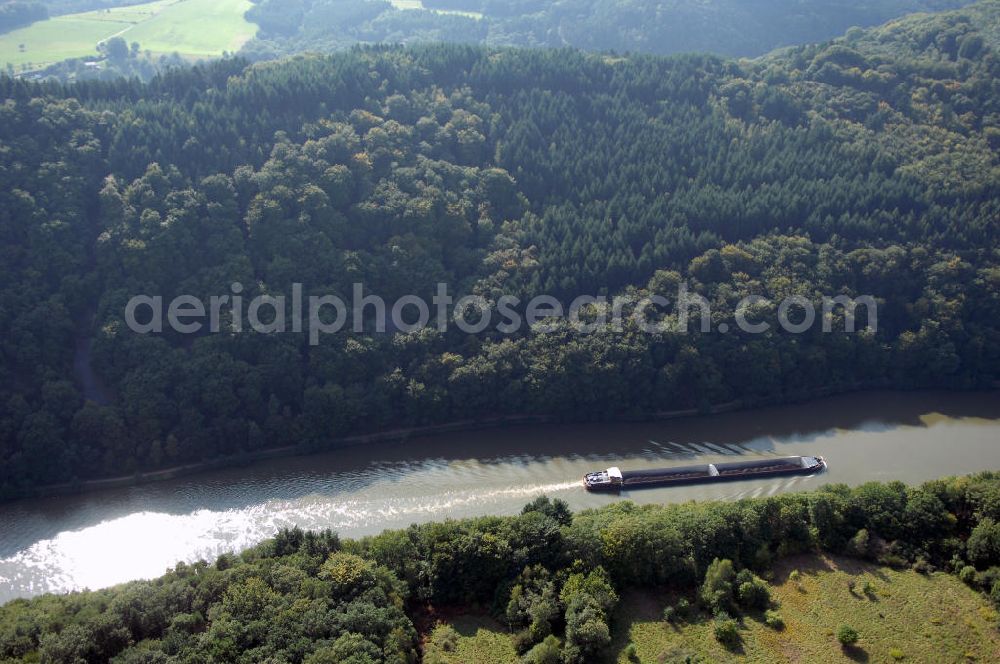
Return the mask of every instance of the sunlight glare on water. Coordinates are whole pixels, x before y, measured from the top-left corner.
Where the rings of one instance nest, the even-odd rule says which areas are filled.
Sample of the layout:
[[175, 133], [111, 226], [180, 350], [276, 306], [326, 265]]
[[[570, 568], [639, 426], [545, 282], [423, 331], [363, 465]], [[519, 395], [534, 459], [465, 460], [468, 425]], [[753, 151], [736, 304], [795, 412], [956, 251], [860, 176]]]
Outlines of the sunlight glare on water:
[[[544, 494], [566, 500], [575, 511], [624, 498], [647, 504], [692, 500], [734, 500], [816, 488], [826, 483], [898, 479], [909, 482], [1000, 467], [1000, 399], [995, 395], [886, 394], [877, 399], [867, 395], [839, 397], [806, 405], [658, 423], [516, 427], [509, 429], [449, 434], [399, 443], [349, 449], [316, 456], [276, 460], [244, 468], [207, 473], [169, 482], [76, 496], [27, 501], [0, 506], [0, 601], [43, 593], [105, 587], [133, 579], [156, 577], [179, 561], [213, 560], [223, 552], [244, 550], [284, 528], [331, 529], [351, 538], [419, 522], [488, 514], [515, 514], [533, 497]], [[589, 494], [580, 487], [583, 473], [613, 465], [634, 469], [732, 459], [733, 455], [823, 455], [831, 463], [828, 474], [636, 491], [621, 496]]]

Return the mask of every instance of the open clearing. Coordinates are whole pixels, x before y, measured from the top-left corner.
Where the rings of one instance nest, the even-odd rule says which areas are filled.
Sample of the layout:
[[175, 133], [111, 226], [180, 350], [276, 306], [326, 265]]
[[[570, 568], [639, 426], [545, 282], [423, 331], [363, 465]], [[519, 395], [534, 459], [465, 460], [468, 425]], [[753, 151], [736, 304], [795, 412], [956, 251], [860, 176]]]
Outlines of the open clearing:
[[143, 50], [156, 54], [178, 53], [187, 58], [216, 57], [226, 51], [235, 52], [256, 33], [257, 26], [245, 20], [244, 15], [251, 5], [250, 0], [159, 0], [145, 4], [59, 16], [0, 36], [0, 62], [4, 67], [9, 63], [19, 70], [25, 65], [36, 68], [68, 58], [97, 55], [97, 43], [119, 35], [129, 43], [138, 42]]
[[478, 12], [457, 10], [437, 9], [429, 9], [424, 6], [423, 0], [389, 0], [391, 5], [396, 9], [403, 10], [426, 10], [437, 14], [462, 16], [477, 19], [483, 19], [483, 14]]
[[[786, 626], [778, 632], [751, 616], [742, 620], [742, 645], [735, 653], [724, 649], [713, 637], [713, 622], [706, 616], [677, 627], [661, 619], [663, 607], [677, 599], [666, 593], [651, 591], [626, 592], [614, 616], [612, 661], [620, 664], [684, 662], [689, 655], [694, 662], [798, 663], [901, 662], [921, 663], [1000, 662], [1000, 633], [997, 629], [997, 613], [984, 598], [947, 573], [923, 575], [908, 570], [900, 571], [839, 557], [800, 556], [783, 561], [774, 572], [773, 591]], [[510, 638], [501, 625], [487, 619], [468, 616], [451, 621], [461, 635], [453, 661], [492, 664], [518, 663]], [[856, 648], [845, 650], [836, 642], [835, 632], [844, 623], [855, 628], [861, 636]], [[636, 645], [637, 659], [629, 660], [623, 651], [630, 642]], [[788, 580], [793, 568], [800, 571], [800, 581]], [[852, 594], [848, 581], [853, 579], [856, 587]]]

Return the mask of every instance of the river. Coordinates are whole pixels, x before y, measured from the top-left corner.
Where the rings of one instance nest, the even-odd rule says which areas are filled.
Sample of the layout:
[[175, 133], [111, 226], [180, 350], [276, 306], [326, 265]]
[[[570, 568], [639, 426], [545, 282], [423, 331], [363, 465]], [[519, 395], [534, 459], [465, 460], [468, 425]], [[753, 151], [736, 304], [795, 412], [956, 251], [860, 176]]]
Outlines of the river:
[[[805, 404], [649, 423], [524, 426], [414, 438], [404, 442], [375, 444], [312, 456], [272, 460], [243, 468], [207, 472], [176, 480], [79, 495], [26, 500], [0, 506], [0, 602], [45, 593], [104, 587], [133, 579], [155, 577], [179, 560], [214, 559], [221, 551], [240, 550], [274, 534], [280, 527], [331, 528], [350, 538], [419, 522], [488, 514], [515, 514], [528, 500], [543, 493], [563, 499], [576, 511], [624, 498], [643, 503], [738, 498], [812, 489], [833, 481], [855, 485], [869, 480], [918, 482], [946, 475], [1000, 468], [1000, 393], [869, 392], [833, 397]], [[830, 469], [821, 475], [637, 491], [618, 496], [585, 493], [579, 480], [585, 472], [613, 465], [633, 469], [757, 455], [825, 455]]]

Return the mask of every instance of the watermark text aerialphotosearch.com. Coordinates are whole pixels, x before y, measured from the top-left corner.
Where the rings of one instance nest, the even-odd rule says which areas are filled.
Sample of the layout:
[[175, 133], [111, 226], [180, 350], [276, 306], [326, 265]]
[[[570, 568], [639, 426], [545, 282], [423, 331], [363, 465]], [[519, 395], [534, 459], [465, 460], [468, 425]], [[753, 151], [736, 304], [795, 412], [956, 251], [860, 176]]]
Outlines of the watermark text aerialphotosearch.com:
[[[181, 334], [190, 334], [251, 331], [262, 334], [309, 332], [310, 345], [318, 345], [321, 336], [346, 331], [384, 333], [388, 331], [407, 333], [433, 327], [444, 334], [453, 325], [467, 334], [477, 334], [492, 328], [503, 334], [514, 334], [527, 325], [532, 333], [547, 333], [559, 328], [559, 320], [567, 320], [571, 329], [583, 334], [607, 330], [622, 331], [627, 320], [632, 320], [640, 331], [651, 334], [689, 331], [692, 317], [697, 319], [700, 333], [731, 331], [732, 326], [724, 321], [713, 328], [710, 302], [681, 283], [678, 290], [674, 315], [663, 315], [672, 302], [663, 296], [579, 296], [567, 305], [551, 295], [539, 295], [526, 302], [509, 294], [491, 302], [479, 295], [467, 295], [455, 300], [444, 283], [439, 284], [430, 304], [422, 297], [407, 294], [389, 305], [378, 295], [366, 294], [363, 284], [354, 283], [350, 303], [335, 295], [303, 295], [303, 284], [293, 284], [291, 296], [262, 294], [251, 299], [245, 298], [243, 284], [233, 283], [230, 293], [204, 299], [184, 294], [167, 301], [162, 296], [138, 295], [129, 300], [124, 311], [128, 329], [141, 334], [161, 333], [168, 329]], [[871, 295], [853, 298], [843, 295], [822, 298], [820, 312], [812, 300], [794, 294], [777, 303], [776, 322], [784, 332], [799, 334], [811, 330], [819, 321], [823, 332], [833, 332], [833, 312], [843, 311], [845, 332], [855, 332], [857, 309], [865, 309], [867, 330], [877, 331], [877, 303]], [[775, 303], [761, 295], [743, 297], [735, 309], [732, 319], [737, 329], [747, 334], [760, 334], [771, 330], [774, 325], [753, 315], [755, 311], [770, 310]]]

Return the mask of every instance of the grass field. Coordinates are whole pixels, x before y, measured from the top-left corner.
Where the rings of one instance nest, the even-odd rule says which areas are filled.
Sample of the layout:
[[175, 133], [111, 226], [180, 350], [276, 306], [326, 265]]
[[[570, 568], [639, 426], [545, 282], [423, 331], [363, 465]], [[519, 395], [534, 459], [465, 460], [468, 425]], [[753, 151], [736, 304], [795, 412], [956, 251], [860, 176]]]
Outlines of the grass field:
[[145, 4], [55, 17], [0, 36], [0, 65], [12, 64], [18, 69], [27, 64], [38, 67], [72, 57], [96, 55], [98, 43], [115, 36], [122, 36], [128, 43], [139, 42], [142, 49], [157, 54], [177, 52], [184, 57], [193, 58], [219, 56], [225, 51], [236, 51], [256, 33], [257, 26], [245, 20], [244, 14], [251, 5], [250, 0], [158, 0]]
[[[774, 594], [782, 606], [778, 609], [787, 627], [779, 632], [750, 617], [743, 621], [742, 646], [738, 652], [729, 652], [715, 640], [710, 619], [675, 628], [660, 619], [666, 599], [643, 594], [628, 594], [619, 609], [616, 625], [616, 652], [621, 652], [630, 641], [636, 644], [640, 662], [671, 662], [693, 652], [702, 656], [704, 661], [764, 663], [787, 662], [818, 663], [863, 662], [1000, 662], [1000, 633], [996, 630], [997, 615], [984, 599], [953, 576], [941, 573], [925, 576], [912, 571], [896, 571], [851, 560], [802, 557], [786, 560], [776, 571]], [[858, 646], [844, 651], [836, 640], [835, 631], [845, 623], [860, 632]], [[800, 570], [800, 581], [790, 581], [788, 577], [793, 568]], [[624, 664], [630, 660], [621, 654], [617, 661]], [[847, 582], [855, 580], [854, 594]], [[864, 593], [865, 583], [870, 583], [870, 593]]]
[[447, 664], [517, 664], [519, 659], [510, 636], [499, 623], [487, 616], [477, 615], [467, 615], [451, 620], [450, 624], [456, 629], [461, 636], [456, 649], [450, 653], [441, 653]]
[[[784, 561], [775, 572], [774, 597], [782, 604], [778, 610], [787, 626], [779, 632], [752, 618], [744, 619], [741, 631], [742, 644], [736, 653], [728, 651], [713, 638], [713, 623], [705, 618], [677, 628], [661, 620], [662, 609], [675, 599], [652, 591], [626, 592], [614, 618], [613, 629], [614, 645], [609, 660], [620, 664], [684, 662], [687, 655], [695, 662], [798, 663], [900, 662], [925, 663], [1000, 662], [1000, 633], [997, 629], [997, 612], [980, 596], [953, 576], [941, 573], [924, 576], [912, 571], [898, 571], [846, 559], [803, 556]], [[464, 617], [451, 622], [462, 636], [452, 661], [491, 664], [514, 664], [518, 661], [509, 637], [500, 625], [486, 618]], [[857, 646], [845, 651], [836, 641], [835, 632], [844, 623], [855, 628], [861, 636]], [[630, 642], [636, 645], [638, 659], [629, 660], [623, 652]], [[800, 581], [788, 580], [792, 569], [800, 570]], [[848, 581], [856, 581], [853, 595]], [[864, 592], [866, 581], [870, 584], [869, 593]]]

